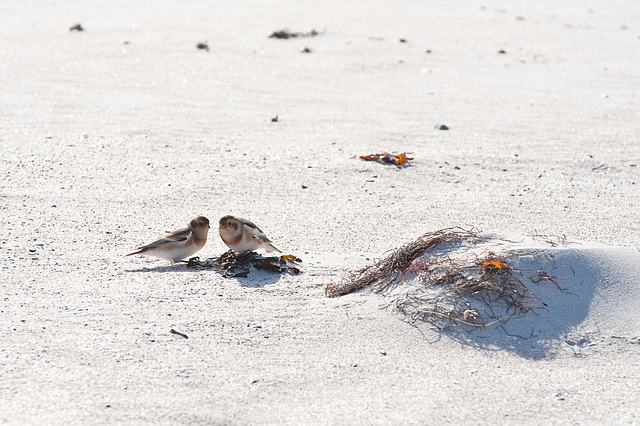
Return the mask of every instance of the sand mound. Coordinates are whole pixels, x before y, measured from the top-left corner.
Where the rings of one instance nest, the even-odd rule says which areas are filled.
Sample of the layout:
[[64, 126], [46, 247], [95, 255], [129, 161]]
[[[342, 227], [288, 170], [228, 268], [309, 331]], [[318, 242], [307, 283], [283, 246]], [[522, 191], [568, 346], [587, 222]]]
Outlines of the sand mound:
[[326, 295], [334, 297], [361, 289], [375, 293], [384, 298], [385, 305], [413, 324], [430, 326], [466, 343], [506, 347], [514, 349], [549, 348], [558, 341], [581, 345], [589, 341], [588, 336], [599, 334], [635, 339], [640, 335], [640, 294], [639, 290], [640, 254], [634, 250], [567, 241], [563, 238], [538, 237], [530, 238], [505, 238], [457, 228], [427, 234], [397, 250], [378, 262], [357, 272], [339, 283], [329, 284]]

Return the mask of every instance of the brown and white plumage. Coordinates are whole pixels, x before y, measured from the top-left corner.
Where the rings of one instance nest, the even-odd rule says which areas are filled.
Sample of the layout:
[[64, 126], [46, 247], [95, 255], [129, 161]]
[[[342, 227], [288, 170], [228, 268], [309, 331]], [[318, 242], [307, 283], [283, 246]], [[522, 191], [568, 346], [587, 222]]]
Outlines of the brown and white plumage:
[[206, 217], [198, 216], [190, 221], [188, 226], [169, 233], [165, 237], [144, 246], [138, 248], [138, 251], [128, 254], [127, 256], [139, 254], [153, 256], [174, 262], [177, 262], [192, 255], [201, 249], [205, 245], [210, 227], [209, 221]]
[[269, 252], [275, 251], [280, 252], [271, 242], [261, 230], [252, 222], [248, 220], [228, 215], [221, 218], [219, 222], [219, 234], [225, 244], [234, 251], [239, 253], [256, 250], [261, 248]]

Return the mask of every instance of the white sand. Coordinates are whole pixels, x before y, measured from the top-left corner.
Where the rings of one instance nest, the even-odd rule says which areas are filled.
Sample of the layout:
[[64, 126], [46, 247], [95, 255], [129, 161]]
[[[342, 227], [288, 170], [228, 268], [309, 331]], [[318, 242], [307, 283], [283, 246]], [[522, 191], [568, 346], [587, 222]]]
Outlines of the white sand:
[[[403, 2], [221, 1], [166, 2], [9, 0], [0, 5], [0, 291], [0, 422], [11, 424], [129, 423], [144, 424], [421, 424], [455, 423], [603, 424], [640, 422], [638, 292], [640, 117], [640, 7], [630, 1], [508, 2]], [[558, 327], [571, 326], [556, 356], [539, 358], [506, 348], [479, 348], [404, 322], [380, 307], [380, 298], [360, 294], [324, 299], [324, 286], [426, 232], [460, 224], [503, 235], [565, 235], [572, 241], [583, 241], [590, 250], [568, 258], [590, 287], [579, 317], [553, 314]], [[303, 258], [306, 274], [282, 277], [253, 272], [247, 279], [225, 280], [212, 271], [193, 271], [155, 259], [122, 255], [201, 214], [214, 221], [226, 213], [253, 219], [281, 250]], [[357, 156], [386, 150], [413, 153], [413, 166], [401, 170], [359, 160]], [[294, 31], [327, 30], [321, 37], [285, 40], [267, 39], [270, 32], [287, 27]], [[201, 256], [215, 256], [226, 250], [213, 229]], [[195, 44], [207, 40], [211, 51], [198, 51]], [[188, 340], [169, 333], [172, 328], [189, 335]], [[85, 32], [67, 31], [79, 21]]]

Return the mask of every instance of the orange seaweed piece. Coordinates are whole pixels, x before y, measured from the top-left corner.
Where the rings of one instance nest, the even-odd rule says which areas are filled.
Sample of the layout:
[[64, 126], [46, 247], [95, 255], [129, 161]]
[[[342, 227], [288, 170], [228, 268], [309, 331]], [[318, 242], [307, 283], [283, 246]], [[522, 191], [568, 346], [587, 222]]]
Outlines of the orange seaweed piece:
[[507, 263], [499, 261], [500, 260], [490, 260], [492, 261], [487, 261], [483, 263], [483, 268], [487, 269], [492, 267], [498, 269], [498, 270], [507, 269], [508, 267]]
[[401, 165], [414, 159], [412, 158], [407, 156], [406, 153], [402, 153], [395, 156], [397, 159], [397, 160], [396, 164]]
[[406, 155], [408, 154], [403, 153], [396, 155], [385, 152], [381, 154], [376, 154], [366, 155], [360, 156], [361, 159], [369, 161], [377, 161], [383, 163], [396, 165], [401, 166], [410, 161], [414, 159]]

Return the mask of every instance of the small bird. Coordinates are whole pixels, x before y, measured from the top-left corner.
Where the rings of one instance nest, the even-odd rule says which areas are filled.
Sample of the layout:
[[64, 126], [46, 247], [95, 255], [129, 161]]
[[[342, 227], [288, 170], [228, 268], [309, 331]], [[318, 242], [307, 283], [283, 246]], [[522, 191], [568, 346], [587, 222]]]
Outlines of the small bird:
[[188, 226], [174, 231], [168, 234], [164, 237], [147, 245], [138, 248], [138, 251], [125, 255], [128, 256], [139, 254], [153, 256], [174, 262], [178, 262], [185, 258], [190, 256], [198, 251], [205, 245], [210, 227], [210, 222], [206, 217], [198, 216], [190, 221]]
[[269, 252], [282, 252], [275, 247], [262, 231], [252, 222], [248, 220], [234, 217], [230, 215], [226, 215], [219, 220], [219, 234], [223, 241], [229, 248], [238, 253], [256, 250], [261, 248]]

